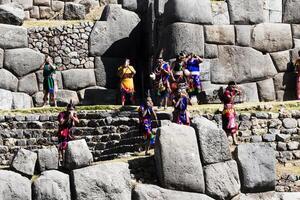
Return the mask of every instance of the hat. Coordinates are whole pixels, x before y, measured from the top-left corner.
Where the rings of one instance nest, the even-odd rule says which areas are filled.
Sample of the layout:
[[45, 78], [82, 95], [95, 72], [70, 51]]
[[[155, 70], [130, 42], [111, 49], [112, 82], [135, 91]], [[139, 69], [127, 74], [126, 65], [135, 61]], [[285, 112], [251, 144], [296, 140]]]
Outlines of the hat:
[[67, 109], [70, 110], [75, 110], [75, 106], [72, 101], [71, 99], [70, 102], [67, 106]]

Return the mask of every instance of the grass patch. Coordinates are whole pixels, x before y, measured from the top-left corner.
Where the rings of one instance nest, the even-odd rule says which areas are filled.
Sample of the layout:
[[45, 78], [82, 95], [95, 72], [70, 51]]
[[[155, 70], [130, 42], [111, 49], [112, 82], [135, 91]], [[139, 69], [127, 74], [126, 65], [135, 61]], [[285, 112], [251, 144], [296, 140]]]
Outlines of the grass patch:
[[279, 178], [283, 175], [285, 174], [300, 175], [300, 162], [299, 160], [297, 161], [291, 161], [285, 164], [286, 165], [278, 163], [276, 165], [276, 174], [278, 178], [279, 176]]

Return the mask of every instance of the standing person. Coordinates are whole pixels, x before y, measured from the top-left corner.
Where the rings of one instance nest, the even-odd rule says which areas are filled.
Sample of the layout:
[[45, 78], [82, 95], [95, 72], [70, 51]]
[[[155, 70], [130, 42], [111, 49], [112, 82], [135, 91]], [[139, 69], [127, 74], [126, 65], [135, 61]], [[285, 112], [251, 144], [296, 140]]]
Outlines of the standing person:
[[152, 116], [157, 122], [157, 116], [154, 110], [153, 109], [153, 103], [151, 97], [147, 97], [146, 102], [147, 103], [143, 104], [140, 106], [138, 111], [139, 113], [140, 129], [144, 137], [145, 141], [145, 155], [149, 155], [148, 151], [149, 151], [151, 143], [153, 146], [154, 142], [155, 136], [152, 132]]
[[164, 106], [164, 109], [166, 109], [168, 105], [168, 101], [169, 95], [171, 91], [170, 84], [171, 70], [170, 65], [161, 58], [160, 58], [157, 60], [159, 65], [156, 73], [159, 77], [158, 90], [160, 98], [160, 107]]
[[297, 76], [296, 88], [297, 92], [297, 99], [300, 100], [300, 50], [298, 51], [298, 55], [299, 57], [296, 59], [295, 64], [295, 65]]
[[175, 99], [174, 101], [174, 105], [175, 103], [173, 115], [174, 116], [173, 121], [178, 124], [188, 125], [189, 127], [190, 123], [190, 118], [189, 113], [187, 110], [188, 105], [189, 101], [188, 95], [184, 89], [179, 89], [178, 94], [179, 92], [179, 97], [177, 101]]
[[230, 81], [232, 82], [229, 82], [228, 86], [225, 90], [223, 97], [224, 109], [223, 108], [222, 118], [223, 128], [225, 132], [226, 132], [228, 137], [231, 136], [232, 136], [234, 145], [237, 145], [237, 138], [236, 136], [238, 128], [238, 125], [235, 118], [236, 118], [236, 113], [234, 107], [234, 101], [236, 96], [241, 94], [240, 89], [239, 89], [234, 81]]
[[135, 90], [134, 89], [134, 85], [133, 78], [136, 73], [135, 69], [130, 64], [130, 60], [126, 58], [124, 64], [118, 68], [118, 74], [120, 78], [120, 84], [121, 100], [122, 106], [124, 106], [126, 102], [126, 98], [127, 100], [128, 96], [132, 104], [135, 104], [134, 95]]
[[72, 135], [71, 134], [71, 130], [78, 122], [79, 124], [79, 120], [75, 111], [75, 107], [71, 101], [67, 106], [67, 110], [59, 113], [58, 118], [59, 125], [58, 132], [58, 139], [59, 143], [58, 147], [59, 151], [59, 161], [60, 159], [63, 163], [65, 158], [64, 158], [66, 147], [67, 149], [68, 141], [69, 141], [73, 139]]

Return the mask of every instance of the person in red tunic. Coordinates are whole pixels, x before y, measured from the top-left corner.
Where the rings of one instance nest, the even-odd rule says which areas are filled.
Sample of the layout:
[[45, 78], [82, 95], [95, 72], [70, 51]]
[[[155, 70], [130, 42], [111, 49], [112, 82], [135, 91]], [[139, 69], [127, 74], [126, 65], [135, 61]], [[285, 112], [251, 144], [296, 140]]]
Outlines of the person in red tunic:
[[295, 67], [297, 74], [296, 91], [297, 89], [297, 99], [300, 100], [300, 55], [300, 51], [298, 51], [298, 55], [299, 57], [296, 59], [295, 63]]
[[234, 81], [230, 81], [232, 82], [229, 82], [228, 86], [225, 91], [223, 95], [223, 99], [224, 107], [222, 115], [222, 119], [223, 127], [224, 131], [226, 132], [228, 137], [231, 136], [232, 136], [233, 142], [233, 144], [237, 145], [237, 141], [236, 134], [238, 129], [238, 125], [236, 121], [236, 113], [234, 107], [234, 103], [235, 97], [241, 93], [239, 89]]

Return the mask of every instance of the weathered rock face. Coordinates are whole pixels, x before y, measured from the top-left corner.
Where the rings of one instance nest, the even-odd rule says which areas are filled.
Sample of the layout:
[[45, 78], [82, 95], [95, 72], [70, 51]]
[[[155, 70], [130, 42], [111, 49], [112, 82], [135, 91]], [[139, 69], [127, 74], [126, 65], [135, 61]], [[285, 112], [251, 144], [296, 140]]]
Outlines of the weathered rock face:
[[12, 0], [13, 3], [17, 3], [17, 4], [21, 5], [24, 10], [28, 10], [32, 8], [33, 6], [33, 0]]
[[16, 92], [13, 92], [12, 95], [13, 96], [12, 109], [27, 109], [33, 107], [33, 102], [31, 96], [28, 95], [28, 94]]
[[284, 0], [283, 3], [283, 22], [286, 23], [292, 23], [296, 24], [300, 23], [300, 14], [298, 9], [300, 5], [300, 3], [299, 1], [291, 0]]
[[33, 183], [33, 188], [32, 186], [33, 194], [33, 199], [36, 200], [56, 200], [60, 199], [65, 200], [71, 200], [70, 187], [69, 179], [69, 175], [63, 173], [55, 170], [49, 170], [51, 171], [46, 171], [41, 174], [41, 176], [36, 179]]
[[27, 29], [23, 27], [14, 26], [12, 25], [0, 24], [0, 48], [6, 49], [17, 48], [23, 48], [27, 47], [28, 43], [27, 36]]
[[192, 121], [192, 125], [195, 129], [197, 134], [198, 134], [199, 143], [201, 151], [201, 156], [205, 165], [210, 164], [221, 162], [223, 162], [231, 159], [231, 154], [230, 152], [228, 140], [224, 131], [223, 130], [218, 128], [216, 124], [212, 122], [205, 118], [200, 117], [202, 118], [194, 118]]
[[12, 73], [5, 69], [0, 69], [0, 75], [1, 73], [0, 80], [0, 88], [13, 91], [17, 91], [18, 84], [18, 80]]
[[26, 94], [33, 95], [35, 93], [39, 90], [38, 88], [37, 81], [35, 73], [31, 73], [31, 74], [25, 76], [20, 79], [19, 82], [18, 91], [21, 92], [28, 93]]
[[246, 0], [228, 0], [228, 5], [230, 16], [230, 20], [232, 24], [258, 24], [264, 22], [263, 3], [263, 1], [259, 0], [248, 1]]
[[234, 80], [238, 83], [253, 81], [262, 79], [271, 78], [277, 74], [276, 70], [269, 55], [265, 55], [253, 49], [248, 47], [226, 46], [218, 46], [219, 58], [212, 61], [214, 62], [211, 66], [211, 81], [214, 83], [218, 83], [223, 84], [228, 82]]
[[274, 84], [273, 79], [268, 79], [261, 81], [257, 82], [257, 86], [259, 95], [261, 101], [272, 101], [276, 100], [276, 96], [274, 88]]
[[227, 2], [211, 2], [213, 20], [213, 24], [222, 24], [222, 25], [226, 24], [230, 24], [229, 14], [228, 9]]
[[211, 26], [205, 26], [205, 40], [207, 43], [222, 44], [228, 44], [228, 45], [236, 43], [235, 42], [235, 30], [233, 25], [213, 25]]
[[204, 0], [200, 1], [194, 0], [172, 0], [174, 1], [170, 1], [166, 2], [164, 10], [164, 24], [167, 25], [176, 22], [184, 22], [198, 24], [212, 24], [212, 18], [211, 5], [209, 0]]
[[12, 103], [13, 99], [12, 92], [8, 91], [9, 90], [0, 89], [0, 109], [3, 109], [8, 110], [12, 108]]
[[88, 166], [92, 163], [93, 159], [93, 157], [84, 139], [80, 140], [76, 140], [68, 142], [68, 146], [66, 151], [65, 153], [65, 157], [66, 161], [65, 162], [66, 166], [65, 167], [69, 169], [76, 169], [82, 167]]
[[161, 183], [165, 188], [188, 191], [191, 191], [203, 193], [205, 189], [204, 186], [204, 180], [201, 161], [200, 158], [195, 131], [192, 127], [178, 125], [173, 123], [168, 126], [162, 127], [158, 129], [157, 142], [155, 148], [155, 157], [158, 175]]
[[268, 146], [264, 144], [242, 144], [237, 147], [237, 158], [240, 174], [241, 172], [241, 179], [242, 187], [243, 191], [255, 191], [259, 192], [263, 191], [274, 190], [275, 186], [275, 153], [272, 147]]
[[81, 90], [78, 92], [81, 103], [81, 104], [86, 105], [93, 105], [110, 104], [116, 101], [116, 90], [112, 89], [107, 89], [102, 87], [96, 86], [92, 87], [91, 87]]
[[[76, 92], [74, 91], [68, 90], [64, 90], [64, 89], [62, 90], [58, 90], [57, 93], [57, 98], [56, 96], [57, 104], [60, 106], [66, 106], [72, 99], [72, 102], [75, 104], [73, 105], [77, 105], [79, 102], [78, 96]], [[41, 99], [36, 99], [37, 101], [35, 102], [40, 102], [43, 100]], [[35, 97], [43, 98], [41, 94], [38, 96]]]
[[9, 70], [10, 70], [18, 76], [23, 76], [38, 69], [39, 69], [40, 65], [44, 62], [44, 55], [31, 49], [27, 48], [22, 48], [18, 49], [14, 49], [6, 50], [5, 53], [4, 67]]
[[31, 181], [17, 173], [9, 171], [4, 170], [0, 170], [0, 199], [7, 200], [31, 200]]
[[273, 53], [270, 54], [275, 64], [275, 66], [279, 72], [284, 72], [288, 70], [289, 70], [291, 64], [290, 61], [290, 51], [288, 50], [286, 51], [284, 51]]
[[239, 194], [240, 190], [240, 183], [237, 165], [235, 161], [231, 160], [232, 161], [223, 162], [209, 165], [204, 167], [205, 178], [206, 182], [206, 193], [210, 196], [217, 199], [229, 199], [233, 197], [238, 194]]
[[168, 190], [161, 188], [155, 185], [137, 184], [139, 185], [136, 185], [133, 191], [133, 200], [188, 200], [193, 199], [210, 200], [214, 200], [211, 198], [203, 194], [196, 193], [180, 192], [181, 191]]
[[74, 170], [73, 170], [71, 175], [73, 182], [72, 188], [74, 192], [75, 200], [83, 200], [81, 199], [89, 200], [100, 199], [107, 200], [111, 199], [122, 200], [131, 200], [131, 188], [129, 166], [125, 163], [107, 163]]
[[65, 3], [64, 12], [64, 19], [67, 20], [80, 20], [85, 18], [85, 6], [84, 6], [80, 4], [70, 2], [66, 2], [68, 3]]
[[104, 55], [107, 57], [131, 57], [135, 55], [136, 49], [136, 45], [138, 41], [137, 36], [138, 26], [140, 19], [136, 13], [129, 11], [123, 9], [118, 5], [111, 4], [104, 9], [101, 19], [105, 21], [97, 21], [90, 36], [89, 41], [89, 49], [90, 55], [95, 56], [100, 56]]
[[236, 37], [236, 41], [237, 45], [242, 46], [246, 46], [244, 47], [250, 46], [251, 42], [251, 36], [252, 30], [252, 26], [248, 25], [236, 25], [235, 27]]
[[54, 146], [48, 149], [39, 149], [37, 152], [37, 159], [39, 171], [42, 172], [46, 170], [54, 169], [58, 169], [58, 151], [56, 147]]
[[161, 49], [165, 49], [164, 56], [164, 57], [169, 58], [175, 58], [181, 51], [193, 52], [198, 55], [203, 56], [204, 54], [204, 39], [203, 26], [194, 24], [184, 23], [173, 23], [165, 28], [162, 34], [162, 36], [160, 42], [160, 47]]
[[250, 83], [240, 84], [239, 87], [241, 88], [242, 92], [242, 94], [237, 97], [238, 101], [241, 102], [258, 102], [259, 100], [258, 92], [257, 88], [257, 84], [253, 82], [254, 83]]
[[285, 200], [290, 200], [288, 199], [280, 198], [280, 195], [275, 192], [276, 191], [272, 191], [270, 192], [255, 193], [251, 193], [245, 194], [241, 193], [241, 194], [233, 198], [232, 200], [282, 200], [280, 199]]
[[289, 24], [282, 24], [262, 23], [264, 24], [259, 24], [253, 27], [251, 46], [256, 49], [263, 52], [271, 52], [282, 51], [290, 49], [293, 47], [292, 36], [291, 28]]
[[96, 85], [96, 81], [94, 71], [93, 69], [87, 69], [83, 70], [77, 69], [70, 69], [72, 70], [63, 71], [62, 74], [65, 88], [73, 90], [78, 90], [87, 87]]
[[50, 6], [50, 0], [34, 0], [34, 5], [41, 6]]
[[34, 171], [37, 158], [37, 154], [28, 150], [24, 149], [20, 149], [15, 156], [12, 162], [12, 163], [11, 167], [15, 170], [24, 174], [31, 176], [34, 174]]
[[14, 3], [10, 4], [0, 5], [0, 23], [5, 24], [18, 25], [22, 25], [23, 23], [24, 17], [25, 19], [25, 14], [22, 7], [19, 4], [15, 4]]

